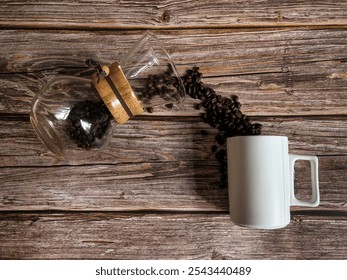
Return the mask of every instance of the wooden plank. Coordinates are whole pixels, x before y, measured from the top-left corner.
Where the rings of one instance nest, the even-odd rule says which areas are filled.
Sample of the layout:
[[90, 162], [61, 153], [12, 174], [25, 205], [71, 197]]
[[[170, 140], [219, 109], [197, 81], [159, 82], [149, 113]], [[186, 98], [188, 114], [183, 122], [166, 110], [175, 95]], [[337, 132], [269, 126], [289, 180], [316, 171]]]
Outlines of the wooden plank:
[[[288, 75], [284, 73], [270, 74], [260, 74], [236, 76], [204, 78], [203, 82], [211, 87], [219, 94], [223, 96], [228, 96], [235, 94], [239, 96], [243, 106], [241, 111], [250, 116], [269, 116], [276, 115], [281, 116], [304, 115], [338, 115], [347, 114], [347, 99], [345, 94], [343, 94], [347, 86], [347, 80], [344, 76], [339, 77], [333, 74], [329, 65], [322, 67], [317, 66], [314, 70], [307, 67], [300, 67], [302, 71], [298, 71], [290, 80], [291, 85], [288, 85]], [[14, 74], [13, 76], [5, 75], [0, 75], [0, 113], [28, 114], [31, 107], [31, 101], [35, 95], [44, 84], [42, 79], [38, 79], [30, 75]], [[161, 110], [155, 110], [154, 115], [196, 116], [202, 113], [194, 110], [194, 104], [199, 102], [187, 96], [182, 111], [177, 111], [173, 112]]]
[[128, 29], [139, 28], [197, 28], [255, 26], [288, 26], [347, 25], [347, 6], [346, 1], [335, 1], [329, 0], [324, 2], [293, 0], [278, 3], [274, 1], [251, 1], [253, 2], [223, 0], [215, 1], [199, 1], [198, 5], [193, 1], [175, 1], [171, 0], [163, 1], [104, 1], [81, 3], [81, 1], [47, 1], [41, 2], [20, 0], [22, 1], [2, 1], [0, 7], [1, 12], [0, 27], [41, 28], [81, 28], [85, 29], [98, 28]]
[[[290, 67], [299, 64], [316, 63], [314, 68], [321, 63], [327, 62], [335, 70], [345, 65], [347, 55], [346, 38], [347, 30], [343, 28], [337, 29], [303, 29], [288, 28], [284, 29], [228, 29], [158, 30], [154, 32], [172, 56], [177, 66], [182, 67], [198, 65], [202, 67], [204, 73], [208, 76], [266, 73], [290, 73], [295, 70]], [[0, 35], [2, 39], [0, 43], [1, 57], [1, 73], [26, 72], [34, 72], [57, 68], [61, 66], [70, 67], [83, 66], [84, 59], [94, 56], [108, 64], [122, 57], [145, 32], [141, 30], [119, 31], [88, 31], [36, 30], [1, 30]]]
[[346, 217], [295, 216], [290, 225], [283, 229], [274, 231], [252, 230], [238, 227], [231, 222], [228, 215], [203, 214], [193, 215], [185, 214], [181, 215], [133, 214], [96, 213], [74, 214], [25, 214], [12, 213], [0, 215], [0, 259], [159, 259], [345, 259], [347, 248], [346, 236], [347, 224]]
[[[119, 211], [150, 210], [179, 211], [228, 211], [228, 193], [226, 188], [220, 188], [221, 182], [218, 164], [213, 160], [201, 161], [181, 161], [175, 162], [149, 162], [112, 165], [93, 165], [50, 167], [0, 168], [0, 210], [8, 211], [25, 210], [48, 210]], [[321, 202], [320, 207], [313, 210], [347, 210], [346, 198], [347, 194], [346, 186], [347, 176], [347, 156], [321, 156], [319, 160], [319, 173]], [[296, 166], [296, 189], [300, 198], [308, 200], [311, 193], [310, 170], [303, 162], [299, 161]]]
[[[109, 149], [91, 159], [70, 162], [56, 159], [51, 153], [46, 151], [27, 121], [14, 120], [0, 121], [0, 154], [1, 158], [0, 181], [0, 209], [5, 210], [19, 210], [32, 209], [36, 210], [57, 209], [127, 210], [152, 209], [190, 210], [195, 209], [214, 211], [224, 211], [228, 209], [227, 192], [220, 189], [219, 166], [209, 147], [215, 143], [214, 137], [216, 130], [201, 122], [184, 118], [180, 120], [161, 121], [145, 120], [131, 121], [125, 125], [115, 127], [114, 135]], [[335, 208], [345, 207], [346, 162], [347, 130], [345, 118], [330, 118], [329, 119], [273, 118], [263, 118], [256, 120], [264, 124], [264, 134], [289, 135], [291, 153], [311, 154], [320, 154], [320, 174], [322, 201], [321, 208]], [[305, 197], [309, 194], [309, 170], [301, 163], [297, 172], [300, 184], [299, 193]], [[203, 128], [210, 134], [204, 137], [200, 132]], [[67, 164], [79, 164], [82, 166], [68, 167]], [[344, 156], [323, 156], [328, 154]]]
[[[347, 86], [347, 38], [347, 30], [282, 30], [262, 31], [198, 30], [157, 32], [160, 38], [168, 47], [182, 74], [189, 67], [196, 65], [201, 66], [201, 70], [205, 77], [202, 82], [210, 85], [219, 93], [223, 95], [237, 94], [241, 98], [244, 112], [252, 116], [267, 115], [288, 115], [347, 114], [347, 101], [345, 93]], [[83, 62], [85, 58], [98, 56], [101, 61], [110, 62], [120, 57], [139, 37], [142, 32], [81, 32], [71, 31], [65, 32], [47, 31], [1, 30], [0, 35], [2, 39], [0, 43], [0, 113], [16, 113], [25, 114], [29, 112], [32, 98], [45, 82], [44, 78], [56, 73], [79, 73], [86, 70]], [[184, 109], [179, 115], [190, 116], [198, 115], [191, 105], [195, 102], [188, 97]], [[14, 46], [13, 42], [21, 42]]]
[[[27, 119], [19, 120], [0, 120], [0, 153], [1, 159], [0, 166], [27, 166], [79, 164], [89, 163], [112, 164], [146, 162], [190, 161], [215, 160], [210, 148], [216, 142], [215, 137], [218, 131], [202, 121], [198, 118], [162, 118], [158, 116], [132, 120], [122, 125], [113, 125], [113, 135], [108, 147], [98, 155], [92, 156], [87, 160], [59, 160], [41, 143]], [[347, 155], [347, 126], [346, 117], [341, 117], [290, 118], [280, 117], [262, 117], [251, 119], [255, 122], [263, 123], [263, 135], [288, 135], [291, 153], [323, 155]], [[206, 136], [201, 135], [201, 130], [205, 130], [210, 134]]]

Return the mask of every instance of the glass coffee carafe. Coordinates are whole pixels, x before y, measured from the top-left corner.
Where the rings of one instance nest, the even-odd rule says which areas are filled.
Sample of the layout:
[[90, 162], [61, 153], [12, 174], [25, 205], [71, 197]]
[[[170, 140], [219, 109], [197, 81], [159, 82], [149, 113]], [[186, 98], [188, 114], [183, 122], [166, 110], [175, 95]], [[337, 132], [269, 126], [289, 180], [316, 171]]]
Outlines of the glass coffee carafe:
[[155, 110], [181, 110], [185, 97], [185, 89], [174, 64], [169, 55], [155, 35], [147, 31], [128, 53], [118, 62], [112, 63], [109, 67], [101, 64], [94, 60], [89, 60], [89, 64], [95, 67], [97, 71], [91, 78], [63, 75], [58, 75], [48, 78], [47, 82], [36, 95], [33, 100], [30, 115], [30, 121], [37, 134], [42, 141], [56, 156], [68, 159], [85, 158], [106, 148], [112, 136], [112, 123], [120, 125], [137, 115], [147, 112], [151, 113]]

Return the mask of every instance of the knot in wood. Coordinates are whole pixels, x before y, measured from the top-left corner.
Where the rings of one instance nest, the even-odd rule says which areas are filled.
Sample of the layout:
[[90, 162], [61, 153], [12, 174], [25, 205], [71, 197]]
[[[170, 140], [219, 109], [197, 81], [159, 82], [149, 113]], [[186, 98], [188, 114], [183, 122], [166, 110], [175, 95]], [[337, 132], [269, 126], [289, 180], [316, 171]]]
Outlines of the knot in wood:
[[165, 10], [161, 16], [161, 21], [164, 22], [169, 22], [171, 18], [170, 12], [166, 10]]

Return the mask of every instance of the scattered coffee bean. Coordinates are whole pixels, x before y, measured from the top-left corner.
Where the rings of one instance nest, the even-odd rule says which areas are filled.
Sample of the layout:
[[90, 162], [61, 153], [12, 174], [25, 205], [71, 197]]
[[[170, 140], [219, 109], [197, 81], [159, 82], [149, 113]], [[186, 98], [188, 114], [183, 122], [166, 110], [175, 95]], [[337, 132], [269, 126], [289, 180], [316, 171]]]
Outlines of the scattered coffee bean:
[[225, 137], [220, 134], [217, 134], [215, 138], [217, 141], [219, 145], [223, 145], [225, 142], [226, 141]]
[[202, 136], [203, 135], [206, 136], [210, 134], [205, 130], [201, 130], [200, 132]]
[[148, 113], [153, 113], [153, 111], [154, 111], [152, 107], [149, 107], [146, 109]]
[[[155, 97], [159, 97], [169, 102], [178, 101], [180, 97], [177, 95], [176, 90], [180, 90], [178, 81], [174, 74], [172, 67], [168, 65], [167, 69], [160, 74], [152, 75], [148, 75], [144, 87], [133, 87], [140, 101], [141, 100], [143, 104], [147, 105], [151, 105], [151, 100]], [[173, 108], [173, 103], [167, 103], [165, 106], [170, 109]], [[147, 111], [151, 111], [151, 113], [155, 110], [147, 108]]]
[[194, 106], [195, 109], [197, 110], [201, 110], [201, 104], [200, 103], [196, 103]]

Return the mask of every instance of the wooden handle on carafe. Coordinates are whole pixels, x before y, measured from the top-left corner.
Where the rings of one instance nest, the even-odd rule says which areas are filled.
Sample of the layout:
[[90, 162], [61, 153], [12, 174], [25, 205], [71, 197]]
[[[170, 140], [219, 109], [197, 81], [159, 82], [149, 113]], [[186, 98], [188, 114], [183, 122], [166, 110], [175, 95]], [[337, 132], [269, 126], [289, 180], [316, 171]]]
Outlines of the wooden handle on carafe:
[[119, 124], [123, 124], [130, 118], [136, 115], [140, 114], [144, 111], [142, 106], [131, 87], [120, 66], [116, 61], [109, 68], [106, 66], [102, 66], [103, 71], [105, 72], [106, 76], [100, 79], [98, 75], [94, 74], [92, 78], [93, 79], [93, 83], [99, 94], [102, 99], [106, 105], [108, 109]]

